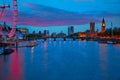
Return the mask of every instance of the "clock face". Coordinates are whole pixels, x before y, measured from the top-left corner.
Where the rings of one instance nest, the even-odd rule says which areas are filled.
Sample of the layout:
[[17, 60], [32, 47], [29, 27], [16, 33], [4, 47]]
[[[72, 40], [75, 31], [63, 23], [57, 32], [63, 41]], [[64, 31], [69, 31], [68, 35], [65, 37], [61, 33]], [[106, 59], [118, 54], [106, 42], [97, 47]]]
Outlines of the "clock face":
[[105, 26], [104, 22], [102, 25], [103, 26]]

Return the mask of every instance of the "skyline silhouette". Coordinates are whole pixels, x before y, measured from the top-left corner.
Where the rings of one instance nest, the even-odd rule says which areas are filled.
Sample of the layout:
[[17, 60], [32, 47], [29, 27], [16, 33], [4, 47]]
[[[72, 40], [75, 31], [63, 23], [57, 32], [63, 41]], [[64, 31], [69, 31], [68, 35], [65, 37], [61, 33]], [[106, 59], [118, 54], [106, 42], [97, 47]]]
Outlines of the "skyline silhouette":
[[[46, 28], [49, 30], [54, 31], [55, 28], [56, 32], [61, 32], [59, 31], [63, 30], [63, 32], [66, 32], [67, 27], [70, 26], [75, 26], [75, 32], [78, 32], [78, 30], [83, 31], [84, 31], [87, 29], [89, 29], [89, 23], [91, 22], [95, 22], [96, 26], [97, 27], [95, 28], [100, 30], [101, 24], [102, 19], [105, 18], [106, 23], [106, 27], [108, 28], [112, 27], [110, 25], [112, 21], [114, 27], [120, 27], [120, 10], [119, 12], [120, 6], [120, 1], [118, 0], [111, 0], [107, 1], [95, 0], [48, 0], [50, 1], [46, 0], [42, 1], [38, 0], [34, 1], [34, 0], [29, 1], [29, 0], [22, 0], [18, 1], [18, 22], [18, 27], [26, 27], [32, 30], [29, 31], [36, 30], [38, 30], [38, 28], [38, 27], [42, 28]], [[12, 22], [12, 20], [11, 20], [13, 16], [11, 15], [13, 15], [12, 10], [12, 6], [10, 9], [6, 9], [2, 18], [0, 22], [6, 21], [9, 24], [13, 23]], [[11, 4], [12, 0], [11, 2], [10, 0], [10, 6]], [[43, 30], [44, 29], [39, 29], [39, 30]], [[62, 27], [62, 29], [61, 28], [59, 27]]]

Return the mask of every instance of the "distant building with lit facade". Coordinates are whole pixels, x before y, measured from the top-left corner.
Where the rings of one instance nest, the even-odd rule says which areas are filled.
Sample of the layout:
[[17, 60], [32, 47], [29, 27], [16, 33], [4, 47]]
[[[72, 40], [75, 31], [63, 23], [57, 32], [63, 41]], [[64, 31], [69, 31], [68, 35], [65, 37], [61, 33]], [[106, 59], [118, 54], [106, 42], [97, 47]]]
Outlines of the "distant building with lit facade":
[[29, 34], [29, 30], [26, 28], [17, 28], [16, 34], [19, 39], [26, 39], [26, 34], [27, 36]]
[[81, 38], [96, 38], [98, 33], [98, 31], [95, 31], [95, 23], [94, 22], [90, 22], [90, 29], [88, 30], [85, 31], [87, 32], [78, 32], [78, 37]]
[[17, 28], [18, 32], [19, 31], [24, 35], [25, 35], [29, 34], [29, 30], [26, 28]]
[[98, 33], [99, 32], [92, 32], [94, 33], [88, 32], [87, 35], [87, 37], [96, 38]]
[[91, 34], [93, 32], [95, 32], [95, 23], [94, 22], [90, 22], [90, 30]]
[[104, 33], [106, 29], [104, 28], [106, 28], [106, 24], [104, 18], [103, 18], [101, 26], [101, 32]]
[[87, 37], [87, 33], [85, 32], [78, 32], [78, 37], [81, 38], [86, 38]]
[[70, 26], [69, 28], [68, 26], [68, 35], [70, 35], [74, 34], [74, 26]]
[[88, 32], [78, 32], [78, 37], [81, 38], [96, 38], [97, 36], [97, 32], [92, 32], [94, 33]]

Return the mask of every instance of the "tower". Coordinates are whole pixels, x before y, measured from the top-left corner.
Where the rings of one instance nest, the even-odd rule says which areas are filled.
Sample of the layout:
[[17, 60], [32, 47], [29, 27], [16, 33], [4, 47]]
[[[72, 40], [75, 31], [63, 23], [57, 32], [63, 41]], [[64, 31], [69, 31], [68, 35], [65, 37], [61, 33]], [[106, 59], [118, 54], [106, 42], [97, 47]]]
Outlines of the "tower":
[[95, 24], [96, 23], [92, 22], [90, 24], [90, 32], [95, 32]]
[[71, 26], [69, 27], [68, 28], [68, 35], [70, 35], [74, 34], [74, 28], [75, 27]]
[[44, 36], [49, 36], [49, 30], [44, 30]]
[[105, 32], [106, 24], [104, 19], [103, 17], [101, 28], [101, 32], [104, 33]]

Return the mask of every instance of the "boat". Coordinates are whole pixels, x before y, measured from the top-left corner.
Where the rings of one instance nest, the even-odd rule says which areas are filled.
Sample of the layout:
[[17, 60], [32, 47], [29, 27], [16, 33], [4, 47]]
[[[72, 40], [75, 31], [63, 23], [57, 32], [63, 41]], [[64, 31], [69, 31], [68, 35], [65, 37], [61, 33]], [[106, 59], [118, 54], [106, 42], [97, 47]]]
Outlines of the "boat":
[[11, 47], [15, 46], [15, 43], [9, 42], [4, 42], [0, 43], [0, 48], [1, 46], [0, 53], [2, 55], [4, 55], [11, 54], [14, 50], [9, 47]]
[[1, 48], [0, 51], [0, 55], [7, 55], [12, 53], [13, 51], [14, 53], [14, 50], [10, 48]]
[[116, 42], [114, 41], [107, 41], [107, 44], [116, 44]]
[[12, 53], [13, 51], [14, 53], [14, 50], [10, 48], [6, 48], [5, 50], [4, 48], [3, 55], [7, 55]]

